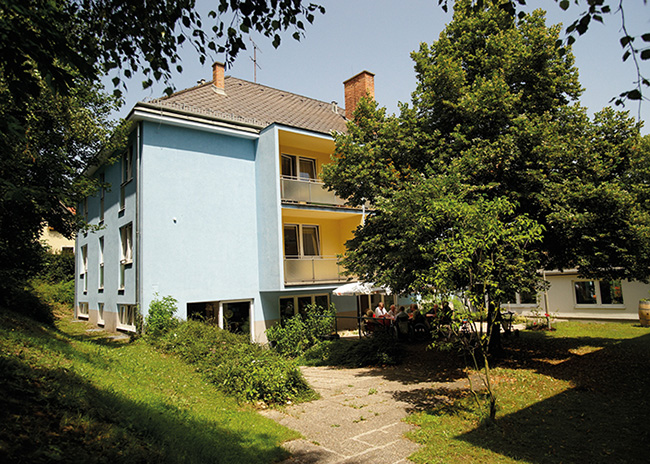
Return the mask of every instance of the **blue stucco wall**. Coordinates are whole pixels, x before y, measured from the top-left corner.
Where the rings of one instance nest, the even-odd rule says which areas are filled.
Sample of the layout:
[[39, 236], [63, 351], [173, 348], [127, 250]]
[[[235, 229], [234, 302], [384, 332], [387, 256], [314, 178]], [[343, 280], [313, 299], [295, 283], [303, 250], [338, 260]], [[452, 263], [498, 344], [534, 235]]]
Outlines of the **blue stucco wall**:
[[[120, 191], [122, 183], [122, 159], [102, 166], [91, 176], [97, 179], [103, 174], [106, 183], [110, 185], [106, 190], [104, 196], [104, 222], [100, 223], [100, 190], [88, 198], [88, 221], [92, 228], [85, 232], [78, 232], [76, 240], [75, 307], [81, 302], [87, 302], [91, 312], [96, 311], [99, 303], [104, 303], [104, 313], [117, 313], [118, 304], [136, 304], [136, 277], [137, 255], [133, 254], [133, 263], [126, 268], [124, 290], [119, 290], [121, 246], [120, 228], [129, 223], [133, 224], [133, 243], [135, 248], [136, 194], [137, 172], [137, 144], [136, 131], [129, 138], [128, 143], [133, 153], [132, 168], [133, 178], [124, 184], [125, 196], [125, 208], [120, 208]], [[88, 248], [88, 279], [87, 292], [83, 291], [84, 285], [80, 275], [83, 267], [81, 249], [84, 245]], [[104, 238], [104, 289], [99, 289], [100, 238]], [[83, 210], [81, 204], [77, 207], [80, 214]], [[109, 315], [104, 319], [110, 319]]]
[[[283, 288], [282, 264], [283, 256], [282, 231], [282, 222], [280, 204], [280, 185], [278, 131], [277, 126], [273, 125], [260, 133], [256, 161], [256, 175], [258, 208], [257, 209], [260, 274], [259, 278], [261, 291], [277, 291]], [[272, 319], [271, 314], [267, 314], [266, 319]]]
[[144, 122], [142, 132], [141, 223], [142, 283], [142, 306], [145, 312], [155, 294], [172, 296], [178, 300], [179, 316], [186, 318], [186, 303], [222, 300], [259, 299], [256, 196], [255, 165], [256, 141], [243, 139], [184, 128]]

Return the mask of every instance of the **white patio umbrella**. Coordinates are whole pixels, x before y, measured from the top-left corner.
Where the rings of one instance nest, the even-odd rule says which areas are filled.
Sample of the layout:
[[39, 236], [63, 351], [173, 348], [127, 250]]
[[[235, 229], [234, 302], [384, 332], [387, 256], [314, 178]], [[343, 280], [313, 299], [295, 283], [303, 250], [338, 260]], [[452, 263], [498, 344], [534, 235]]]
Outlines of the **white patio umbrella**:
[[333, 290], [332, 294], [339, 296], [346, 296], [365, 295], [376, 294], [381, 293], [390, 294], [390, 289], [381, 286], [377, 286], [373, 283], [363, 282], [353, 282], [351, 283], [345, 284]]

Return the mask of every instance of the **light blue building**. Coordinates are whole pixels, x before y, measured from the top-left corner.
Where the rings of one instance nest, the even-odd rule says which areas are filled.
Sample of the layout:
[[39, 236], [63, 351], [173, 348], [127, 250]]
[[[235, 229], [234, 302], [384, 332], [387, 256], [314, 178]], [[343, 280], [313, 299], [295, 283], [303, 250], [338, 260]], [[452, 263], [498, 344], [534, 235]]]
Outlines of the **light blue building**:
[[[79, 205], [91, 224], [101, 226], [97, 230], [77, 234], [76, 316], [111, 330], [135, 331], [135, 311], [145, 314], [154, 296], [170, 295], [177, 299], [181, 319], [198, 315], [219, 320], [220, 326], [249, 333], [254, 341], [265, 342], [265, 329], [280, 319], [296, 313], [307, 304], [335, 304], [340, 316], [353, 316], [387, 296], [360, 297], [332, 295], [332, 289], [353, 279], [343, 275], [336, 258], [344, 252], [344, 244], [363, 221], [364, 210], [345, 206], [342, 200], [323, 189], [318, 175], [334, 150], [332, 131], [345, 131], [345, 111], [334, 103], [326, 103], [224, 75], [223, 64], [214, 63], [213, 80], [148, 103], [137, 103], [127, 118], [134, 124], [127, 149], [118, 162], [89, 170], [89, 174], [111, 185]], [[374, 96], [374, 75], [365, 71], [345, 82], [346, 106], [350, 112], [363, 95]], [[338, 327], [356, 326], [356, 319], [342, 319]]]

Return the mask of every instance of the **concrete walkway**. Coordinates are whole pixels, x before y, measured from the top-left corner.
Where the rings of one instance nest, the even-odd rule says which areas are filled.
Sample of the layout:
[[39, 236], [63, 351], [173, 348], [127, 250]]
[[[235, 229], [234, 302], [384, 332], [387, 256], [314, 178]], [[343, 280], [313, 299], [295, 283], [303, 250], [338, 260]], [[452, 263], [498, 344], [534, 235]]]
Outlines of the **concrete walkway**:
[[386, 464], [407, 463], [409, 456], [420, 446], [404, 437], [405, 433], [413, 427], [402, 420], [410, 413], [422, 409], [442, 399], [432, 394], [432, 388], [458, 389], [467, 387], [467, 383], [460, 372], [453, 374], [450, 382], [435, 382], [418, 363], [407, 363], [406, 366], [383, 368], [338, 369], [327, 367], [303, 367], [304, 376], [313, 388], [321, 395], [320, 399], [311, 402], [287, 407], [284, 411], [268, 410], [261, 413], [301, 433], [305, 438], [288, 442], [284, 446], [293, 456], [284, 462], [288, 464], [327, 463], [361, 463]]

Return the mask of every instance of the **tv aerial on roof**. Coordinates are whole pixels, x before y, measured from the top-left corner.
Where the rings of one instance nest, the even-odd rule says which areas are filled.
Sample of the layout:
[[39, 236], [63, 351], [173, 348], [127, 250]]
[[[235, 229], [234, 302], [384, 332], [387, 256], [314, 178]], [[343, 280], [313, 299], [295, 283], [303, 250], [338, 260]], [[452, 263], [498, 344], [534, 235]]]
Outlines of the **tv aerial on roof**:
[[253, 57], [248, 57], [253, 61], [254, 67], [254, 82], [257, 83], [257, 78], [256, 76], [258, 67], [260, 70], [262, 69], [257, 62], [257, 52], [258, 48], [261, 54], [262, 51], [253, 40], [253, 39], [249, 37], [249, 39], [253, 45], [253, 49], [254, 53]]

